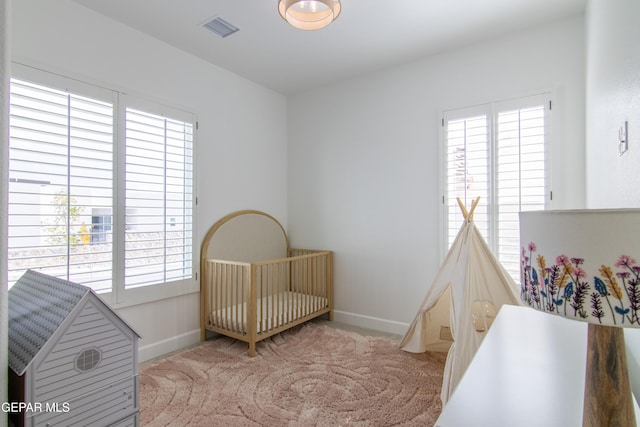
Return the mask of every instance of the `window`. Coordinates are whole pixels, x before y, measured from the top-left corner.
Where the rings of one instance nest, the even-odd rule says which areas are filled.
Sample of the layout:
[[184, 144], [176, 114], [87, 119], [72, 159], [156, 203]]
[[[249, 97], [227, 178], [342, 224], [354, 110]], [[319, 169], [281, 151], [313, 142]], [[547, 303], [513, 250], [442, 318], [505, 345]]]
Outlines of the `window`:
[[87, 372], [92, 370], [97, 367], [101, 360], [101, 354], [99, 350], [93, 348], [82, 351], [76, 358], [75, 363], [76, 369], [82, 372]]
[[[135, 99], [119, 93], [39, 72], [46, 85], [16, 78], [11, 79], [9, 166], [9, 284], [13, 283], [29, 268], [89, 286], [99, 292], [113, 292], [112, 302], [125, 302], [125, 293], [150, 285], [180, 286], [187, 283], [194, 287], [193, 244], [194, 202], [194, 120], [191, 114]], [[167, 295], [156, 288], [153, 293], [159, 298]]]
[[109, 242], [111, 238], [112, 225], [112, 213], [110, 208], [93, 208], [92, 210], [90, 238], [90, 244], [100, 244]]
[[481, 201], [474, 214], [474, 221], [496, 256], [515, 281], [519, 283], [519, 220], [518, 215], [520, 211], [544, 209], [550, 199], [550, 179], [545, 155], [550, 108], [550, 95], [543, 95], [443, 112], [444, 138], [444, 197], [447, 247], [451, 246], [463, 221], [456, 199], [460, 198], [467, 207], [479, 196]]
[[15, 282], [28, 268], [79, 283], [90, 283], [92, 288], [99, 291], [110, 290], [113, 262], [113, 248], [109, 238], [105, 236], [102, 241], [91, 245], [92, 209], [110, 209], [113, 203], [113, 129], [114, 125], [113, 106], [107, 92], [102, 99], [86, 97], [12, 78], [10, 98], [9, 189], [9, 283]]
[[128, 108], [126, 112], [126, 183], [125, 196], [127, 228], [125, 232], [126, 239], [125, 254], [125, 287], [132, 287], [190, 277], [192, 273], [192, 205], [193, 182], [192, 169], [193, 157], [192, 153], [193, 129], [191, 124]]

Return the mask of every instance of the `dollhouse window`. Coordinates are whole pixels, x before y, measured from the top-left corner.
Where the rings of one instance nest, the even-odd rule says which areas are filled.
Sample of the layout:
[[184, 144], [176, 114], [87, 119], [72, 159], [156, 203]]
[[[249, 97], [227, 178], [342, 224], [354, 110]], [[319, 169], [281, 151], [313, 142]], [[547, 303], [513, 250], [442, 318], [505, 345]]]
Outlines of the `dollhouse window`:
[[82, 372], [87, 372], [94, 369], [101, 361], [101, 354], [99, 350], [93, 348], [82, 351], [77, 357], [76, 360], [75, 365], [78, 370]]

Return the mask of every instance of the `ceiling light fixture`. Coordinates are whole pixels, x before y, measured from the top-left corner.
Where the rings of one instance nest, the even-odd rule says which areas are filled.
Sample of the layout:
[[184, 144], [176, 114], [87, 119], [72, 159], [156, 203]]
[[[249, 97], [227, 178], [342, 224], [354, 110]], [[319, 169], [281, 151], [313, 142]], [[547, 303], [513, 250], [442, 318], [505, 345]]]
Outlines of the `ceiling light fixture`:
[[288, 23], [296, 28], [304, 30], [317, 30], [325, 27], [335, 20], [339, 16], [341, 9], [340, 0], [279, 0], [278, 10], [280, 14]]

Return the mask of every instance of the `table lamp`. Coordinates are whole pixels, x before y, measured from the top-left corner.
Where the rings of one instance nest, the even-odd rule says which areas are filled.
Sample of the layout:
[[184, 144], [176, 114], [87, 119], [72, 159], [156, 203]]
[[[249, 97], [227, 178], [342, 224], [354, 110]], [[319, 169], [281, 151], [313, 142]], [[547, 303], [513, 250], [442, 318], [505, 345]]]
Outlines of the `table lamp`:
[[640, 209], [603, 210], [532, 211], [520, 213], [521, 277], [521, 298], [524, 304], [541, 311], [588, 323], [584, 402], [583, 407], [583, 427], [618, 426], [636, 426], [633, 401], [627, 366], [623, 327], [640, 328]]

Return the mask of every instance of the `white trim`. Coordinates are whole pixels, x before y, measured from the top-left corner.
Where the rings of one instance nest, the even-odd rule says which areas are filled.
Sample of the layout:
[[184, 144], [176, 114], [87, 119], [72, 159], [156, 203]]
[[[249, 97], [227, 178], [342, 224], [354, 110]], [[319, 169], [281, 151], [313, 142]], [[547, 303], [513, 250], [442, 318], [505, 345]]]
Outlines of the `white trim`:
[[410, 325], [407, 323], [400, 322], [352, 313], [342, 311], [334, 310], [334, 321], [348, 325], [359, 327], [402, 336], [406, 333]]
[[[182, 334], [146, 345], [139, 346], [138, 357], [140, 363], [159, 357], [168, 355], [170, 353], [186, 349], [200, 343], [200, 329], [196, 329]], [[396, 335], [400, 336], [404, 336], [409, 327], [408, 323], [394, 321], [368, 316], [352, 313], [334, 310], [334, 321], [340, 323], [347, 325]]]
[[446, 224], [446, 204], [445, 200], [446, 194], [445, 188], [447, 180], [446, 179], [446, 172], [445, 161], [446, 157], [445, 142], [445, 128], [444, 119], [445, 115], [443, 110], [441, 110], [438, 116], [439, 129], [438, 140], [438, 170], [439, 174], [438, 181], [438, 198], [437, 202], [440, 206], [438, 210], [438, 219], [439, 232], [437, 233], [438, 241], [438, 248], [439, 264], [443, 263], [447, 253], [446, 246], [446, 232], [444, 229], [444, 224]]
[[199, 284], [199, 280], [194, 279], [189, 281], [182, 281], [178, 283], [167, 283], [155, 285], [150, 285], [121, 291], [127, 296], [121, 297], [121, 301], [116, 301], [114, 292], [99, 293], [100, 297], [109, 304], [112, 308], [117, 309], [122, 308], [160, 301], [166, 299], [182, 296], [186, 296], [200, 291]]
[[112, 91], [137, 97], [152, 102], [186, 112], [195, 111], [193, 107], [179, 104], [174, 101], [165, 98], [161, 98], [151, 94], [141, 92], [110, 81], [103, 81], [92, 76], [85, 75], [73, 70], [56, 67], [49, 64], [42, 63], [32, 58], [23, 57], [18, 55], [13, 55], [12, 62], [12, 71], [17, 68], [24, 70], [29, 69], [35, 73], [44, 73], [57, 76], [57, 77], [101, 88], [105, 90]]
[[101, 101], [108, 102], [115, 106], [117, 91], [110, 89], [84, 81], [79, 80], [14, 62], [12, 64], [11, 77], [37, 85], [61, 91], [71, 92], [86, 97], [91, 97]]
[[[7, 184], [9, 176], [8, 166], [9, 154], [9, 91], [12, 66], [10, 59], [12, 55], [12, 21], [11, 16], [12, 0], [1, 0], [0, 5], [0, 145], [0, 181], [3, 185], [0, 189], [0, 227], [3, 237], [0, 241], [0, 271], [2, 275], [0, 279], [0, 340], [3, 344], [0, 348], [0, 364], [3, 368], [0, 374], [0, 402], [8, 401], [8, 355], [8, 349], [6, 344], [8, 340], [8, 278], [7, 274], [8, 266], [8, 240], [5, 233], [8, 228], [8, 188]], [[7, 425], [7, 415], [3, 413], [0, 417], [0, 426]]]
[[200, 342], [200, 329], [196, 329], [167, 339], [151, 343], [151, 344], [139, 346], [138, 353], [138, 361], [141, 363], [180, 350], [182, 350], [197, 344]]

